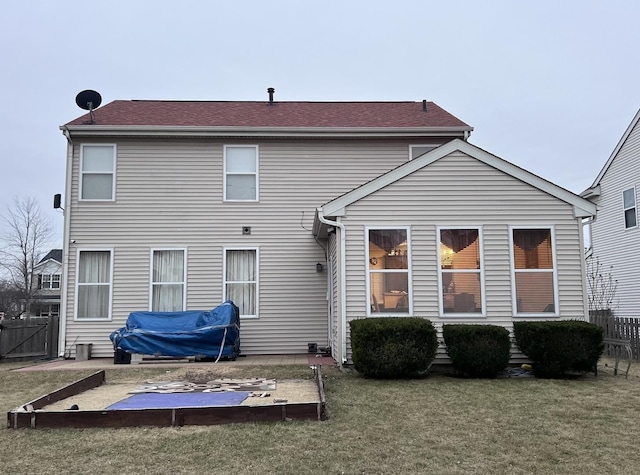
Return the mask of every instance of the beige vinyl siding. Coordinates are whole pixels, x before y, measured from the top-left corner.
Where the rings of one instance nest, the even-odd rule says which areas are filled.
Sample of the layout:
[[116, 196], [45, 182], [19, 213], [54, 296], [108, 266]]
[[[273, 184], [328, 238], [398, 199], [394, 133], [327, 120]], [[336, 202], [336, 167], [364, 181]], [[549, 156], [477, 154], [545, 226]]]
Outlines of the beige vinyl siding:
[[[347, 319], [362, 317], [366, 303], [365, 226], [410, 226], [411, 238], [414, 315], [428, 318], [440, 329], [444, 323], [490, 323], [512, 328], [513, 315], [509, 239], [509, 226], [553, 227], [555, 234], [555, 247], [559, 288], [560, 318], [585, 318], [585, 299], [582, 275], [582, 254], [580, 238], [580, 221], [573, 216], [573, 207], [535, 188], [457, 151], [349, 206], [343, 222], [347, 227]], [[484, 274], [486, 317], [440, 317], [439, 312], [437, 234], [437, 226], [445, 227], [480, 226], [483, 239]], [[437, 357], [445, 358], [446, 354], [440, 351]], [[522, 356], [515, 353], [514, 362]]]
[[[70, 245], [68, 286], [66, 344], [73, 353], [76, 343], [93, 343], [93, 355], [101, 357], [112, 357], [113, 351], [108, 335], [114, 330], [123, 326], [130, 311], [149, 309], [149, 249], [156, 247], [187, 248], [187, 310], [210, 309], [222, 302], [222, 278], [223, 248], [227, 246], [259, 247], [259, 319], [241, 321], [241, 349], [244, 354], [306, 352], [308, 341], [326, 345], [328, 336], [326, 272], [316, 273], [316, 262], [324, 262], [324, 251], [313, 238], [311, 231], [315, 208], [408, 160], [408, 141], [294, 141], [195, 139], [128, 139], [108, 140], [117, 145], [116, 202], [78, 202], [79, 151], [81, 143], [92, 143], [88, 140], [74, 142], [72, 180], [67, 191], [71, 196], [69, 209], [70, 229], [68, 239], [77, 241]], [[114, 248], [113, 303], [113, 321], [103, 322], [73, 321], [76, 273], [76, 248]], [[223, 202], [223, 144], [259, 144], [260, 202]], [[251, 226], [251, 235], [242, 236], [242, 226]]]
[[640, 224], [640, 123], [639, 121], [629, 135], [600, 181], [601, 195], [595, 202], [598, 206], [597, 218], [591, 225], [591, 239], [594, 258], [597, 257], [602, 265], [602, 270], [607, 273], [611, 272], [614, 279], [618, 281], [615, 303], [613, 309], [616, 316], [625, 317], [640, 317], [640, 227], [625, 229], [622, 192], [635, 186], [636, 218]]

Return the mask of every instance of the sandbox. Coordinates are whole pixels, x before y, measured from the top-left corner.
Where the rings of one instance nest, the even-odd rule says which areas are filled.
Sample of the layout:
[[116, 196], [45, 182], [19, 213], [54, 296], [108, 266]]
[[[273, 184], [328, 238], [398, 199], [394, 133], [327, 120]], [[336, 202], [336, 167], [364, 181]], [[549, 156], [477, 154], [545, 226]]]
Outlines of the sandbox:
[[274, 422], [300, 420], [326, 420], [325, 399], [320, 365], [312, 367], [314, 380], [279, 381], [254, 378], [247, 380], [217, 380], [204, 384], [168, 382], [147, 382], [143, 384], [107, 384], [105, 371], [101, 370], [48, 394], [14, 409], [7, 414], [7, 426], [12, 429], [27, 428], [63, 428], [162, 426], [169, 427], [192, 425], [208, 425], [244, 422]]

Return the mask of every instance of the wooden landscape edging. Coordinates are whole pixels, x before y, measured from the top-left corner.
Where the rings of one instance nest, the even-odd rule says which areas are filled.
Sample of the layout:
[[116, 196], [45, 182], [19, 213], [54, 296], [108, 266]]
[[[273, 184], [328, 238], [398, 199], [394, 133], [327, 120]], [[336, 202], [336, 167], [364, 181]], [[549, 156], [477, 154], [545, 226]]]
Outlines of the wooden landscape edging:
[[105, 370], [100, 371], [15, 409], [8, 413], [8, 428], [16, 429], [27, 428], [79, 428], [102, 427], [111, 428], [149, 426], [171, 427], [191, 425], [212, 425], [243, 422], [269, 422], [326, 420], [325, 399], [320, 366], [314, 368], [314, 378], [318, 387], [320, 403], [280, 403], [264, 406], [234, 406], [156, 409], [84, 410], [44, 411], [40, 409], [50, 404], [99, 386], [105, 382]]

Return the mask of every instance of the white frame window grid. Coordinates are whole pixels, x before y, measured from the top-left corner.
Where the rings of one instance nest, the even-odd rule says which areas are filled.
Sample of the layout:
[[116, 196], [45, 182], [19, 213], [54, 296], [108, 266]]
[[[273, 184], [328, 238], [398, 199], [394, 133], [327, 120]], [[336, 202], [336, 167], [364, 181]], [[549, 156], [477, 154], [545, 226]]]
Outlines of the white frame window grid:
[[[113, 285], [114, 253], [114, 248], [78, 248], [76, 253], [75, 274], [74, 310], [73, 314], [74, 321], [87, 322], [95, 321], [102, 322], [112, 320]], [[103, 318], [78, 318], [78, 307], [79, 287], [84, 285], [102, 285], [109, 286], [108, 299], [108, 316]], [[82, 252], [109, 252], [109, 283], [79, 283], [80, 256]]]
[[[223, 300], [227, 301], [227, 284], [231, 283], [234, 284], [255, 284], [255, 314], [251, 315], [246, 315], [240, 314], [241, 319], [259, 319], [259, 292], [260, 260], [259, 253], [260, 255], [259, 247], [247, 246], [236, 247], [223, 247], [222, 292]], [[227, 251], [255, 251], [255, 281], [227, 281]]]
[[[559, 294], [557, 274], [557, 252], [555, 236], [555, 228], [551, 225], [538, 225], [532, 224], [528, 225], [509, 226], [509, 244], [511, 283], [512, 301], [512, 312], [515, 317], [522, 317], [526, 318], [535, 317], [555, 317], [559, 316]], [[550, 229], [552, 257], [552, 269], [515, 269], [515, 264], [513, 230], [534, 230], [536, 229]], [[516, 272], [547, 273], [552, 272], [552, 278], [554, 297], [554, 312], [519, 312], [517, 302], [518, 299], [516, 285]]]
[[[634, 186], [623, 190], [622, 195], [623, 216], [624, 224], [625, 229], [633, 229], [638, 227], [638, 221], [636, 193], [636, 187]], [[634, 216], [635, 224], [632, 226], [627, 226], [627, 216], [626, 218], [627, 211], [633, 209], [634, 211]], [[627, 191], [632, 191], [633, 202], [633, 206], [626, 206], [624, 195]]]
[[[483, 231], [483, 227], [478, 225], [447, 225], [445, 226], [437, 226], [436, 231], [436, 254], [438, 285], [438, 302], [439, 314], [441, 318], [459, 318], [461, 317], [482, 318], [486, 317], [486, 288], [484, 258]], [[444, 273], [467, 273], [479, 275], [481, 306], [481, 312], [467, 312], [463, 313], [453, 312], [444, 312], [443, 271], [441, 264], [441, 230], [459, 230], [463, 229], [474, 229], [478, 231], [479, 261], [479, 269], [456, 269], [446, 270]]]
[[[223, 150], [223, 200], [226, 202], [259, 202], [259, 171], [260, 153], [258, 145], [242, 144], [234, 144], [232, 145], [224, 145]], [[227, 169], [227, 150], [234, 148], [251, 148], [255, 149], [255, 170], [253, 173], [245, 172], [229, 172]], [[227, 197], [227, 179], [228, 175], [247, 176], [254, 175], [255, 183], [255, 197], [252, 199], [235, 199]]]
[[[154, 285], [175, 285], [182, 284], [183, 288], [182, 303], [182, 311], [186, 310], [187, 294], [187, 255], [188, 257], [187, 247], [159, 247], [155, 248], [151, 248], [150, 251], [149, 283], [149, 311], [153, 311], [153, 291]], [[153, 279], [154, 253], [157, 251], [182, 251], [183, 255], [183, 280], [180, 282], [154, 282]]]
[[[88, 143], [86, 144], [81, 144], [80, 152], [79, 175], [79, 184], [78, 197], [79, 201], [98, 201], [111, 202], [115, 201], [116, 185], [116, 176], [117, 148], [116, 144], [100, 143]], [[84, 160], [85, 148], [89, 148], [92, 147], [111, 147], [113, 150], [112, 170], [100, 170], [85, 172], [84, 169]], [[112, 175], [112, 183], [111, 198], [83, 198], [84, 179], [85, 175]]]
[[[56, 273], [50, 274], [52, 273], [44, 273], [39, 275], [39, 283], [38, 288], [44, 290], [55, 290], [60, 289], [61, 281], [61, 275]], [[57, 282], [57, 286], [52, 285]], [[47, 284], [45, 287], [45, 279]]]
[[[411, 227], [407, 225], [403, 226], [388, 225], [380, 226], [371, 225], [365, 227], [364, 238], [365, 255], [366, 291], [366, 313], [367, 317], [404, 317], [413, 315], [412, 257], [411, 238]], [[369, 252], [370, 240], [369, 234], [371, 230], [375, 231], [380, 230], [406, 230], [407, 248], [406, 252], [407, 262], [407, 269], [388, 269], [372, 270], [369, 265], [371, 257]], [[408, 308], [408, 312], [371, 312], [371, 305], [372, 300], [371, 291], [371, 273], [378, 273], [382, 274], [389, 273], [407, 273], [408, 288], [407, 292]]]
[[[410, 144], [409, 147], [409, 161], [410, 161], [432, 151], [434, 149], [438, 147], [438, 145], [436, 144]], [[413, 149], [415, 148], [428, 148], [430, 149], [415, 157], [413, 155]]]

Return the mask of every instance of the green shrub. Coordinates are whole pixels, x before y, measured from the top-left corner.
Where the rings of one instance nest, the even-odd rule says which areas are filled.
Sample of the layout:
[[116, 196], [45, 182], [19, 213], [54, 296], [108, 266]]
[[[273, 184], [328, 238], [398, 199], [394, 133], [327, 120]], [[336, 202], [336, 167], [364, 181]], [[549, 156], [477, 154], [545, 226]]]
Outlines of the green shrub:
[[504, 370], [508, 364], [510, 359], [511, 342], [508, 330], [502, 327], [494, 325], [466, 324], [444, 324], [443, 329], [443, 335], [448, 354], [455, 370], [471, 377], [495, 377], [498, 372]]
[[350, 321], [352, 355], [354, 366], [357, 371], [366, 376], [377, 378], [398, 378], [421, 374], [427, 371], [431, 365], [435, 357], [438, 345], [436, 331], [432, 323], [427, 319], [412, 317], [381, 317], [355, 320]]
[[582, 321], [568, 320], [560, 321], [522, 322], [514, 322], [514, 335], [519, 348], [533, 363], [534, 375], [542, 377], [558, 377], [569, 371], [585, 372], [594, 370], [604, 348], [603, 339], [603, 331], [599, 326]]

